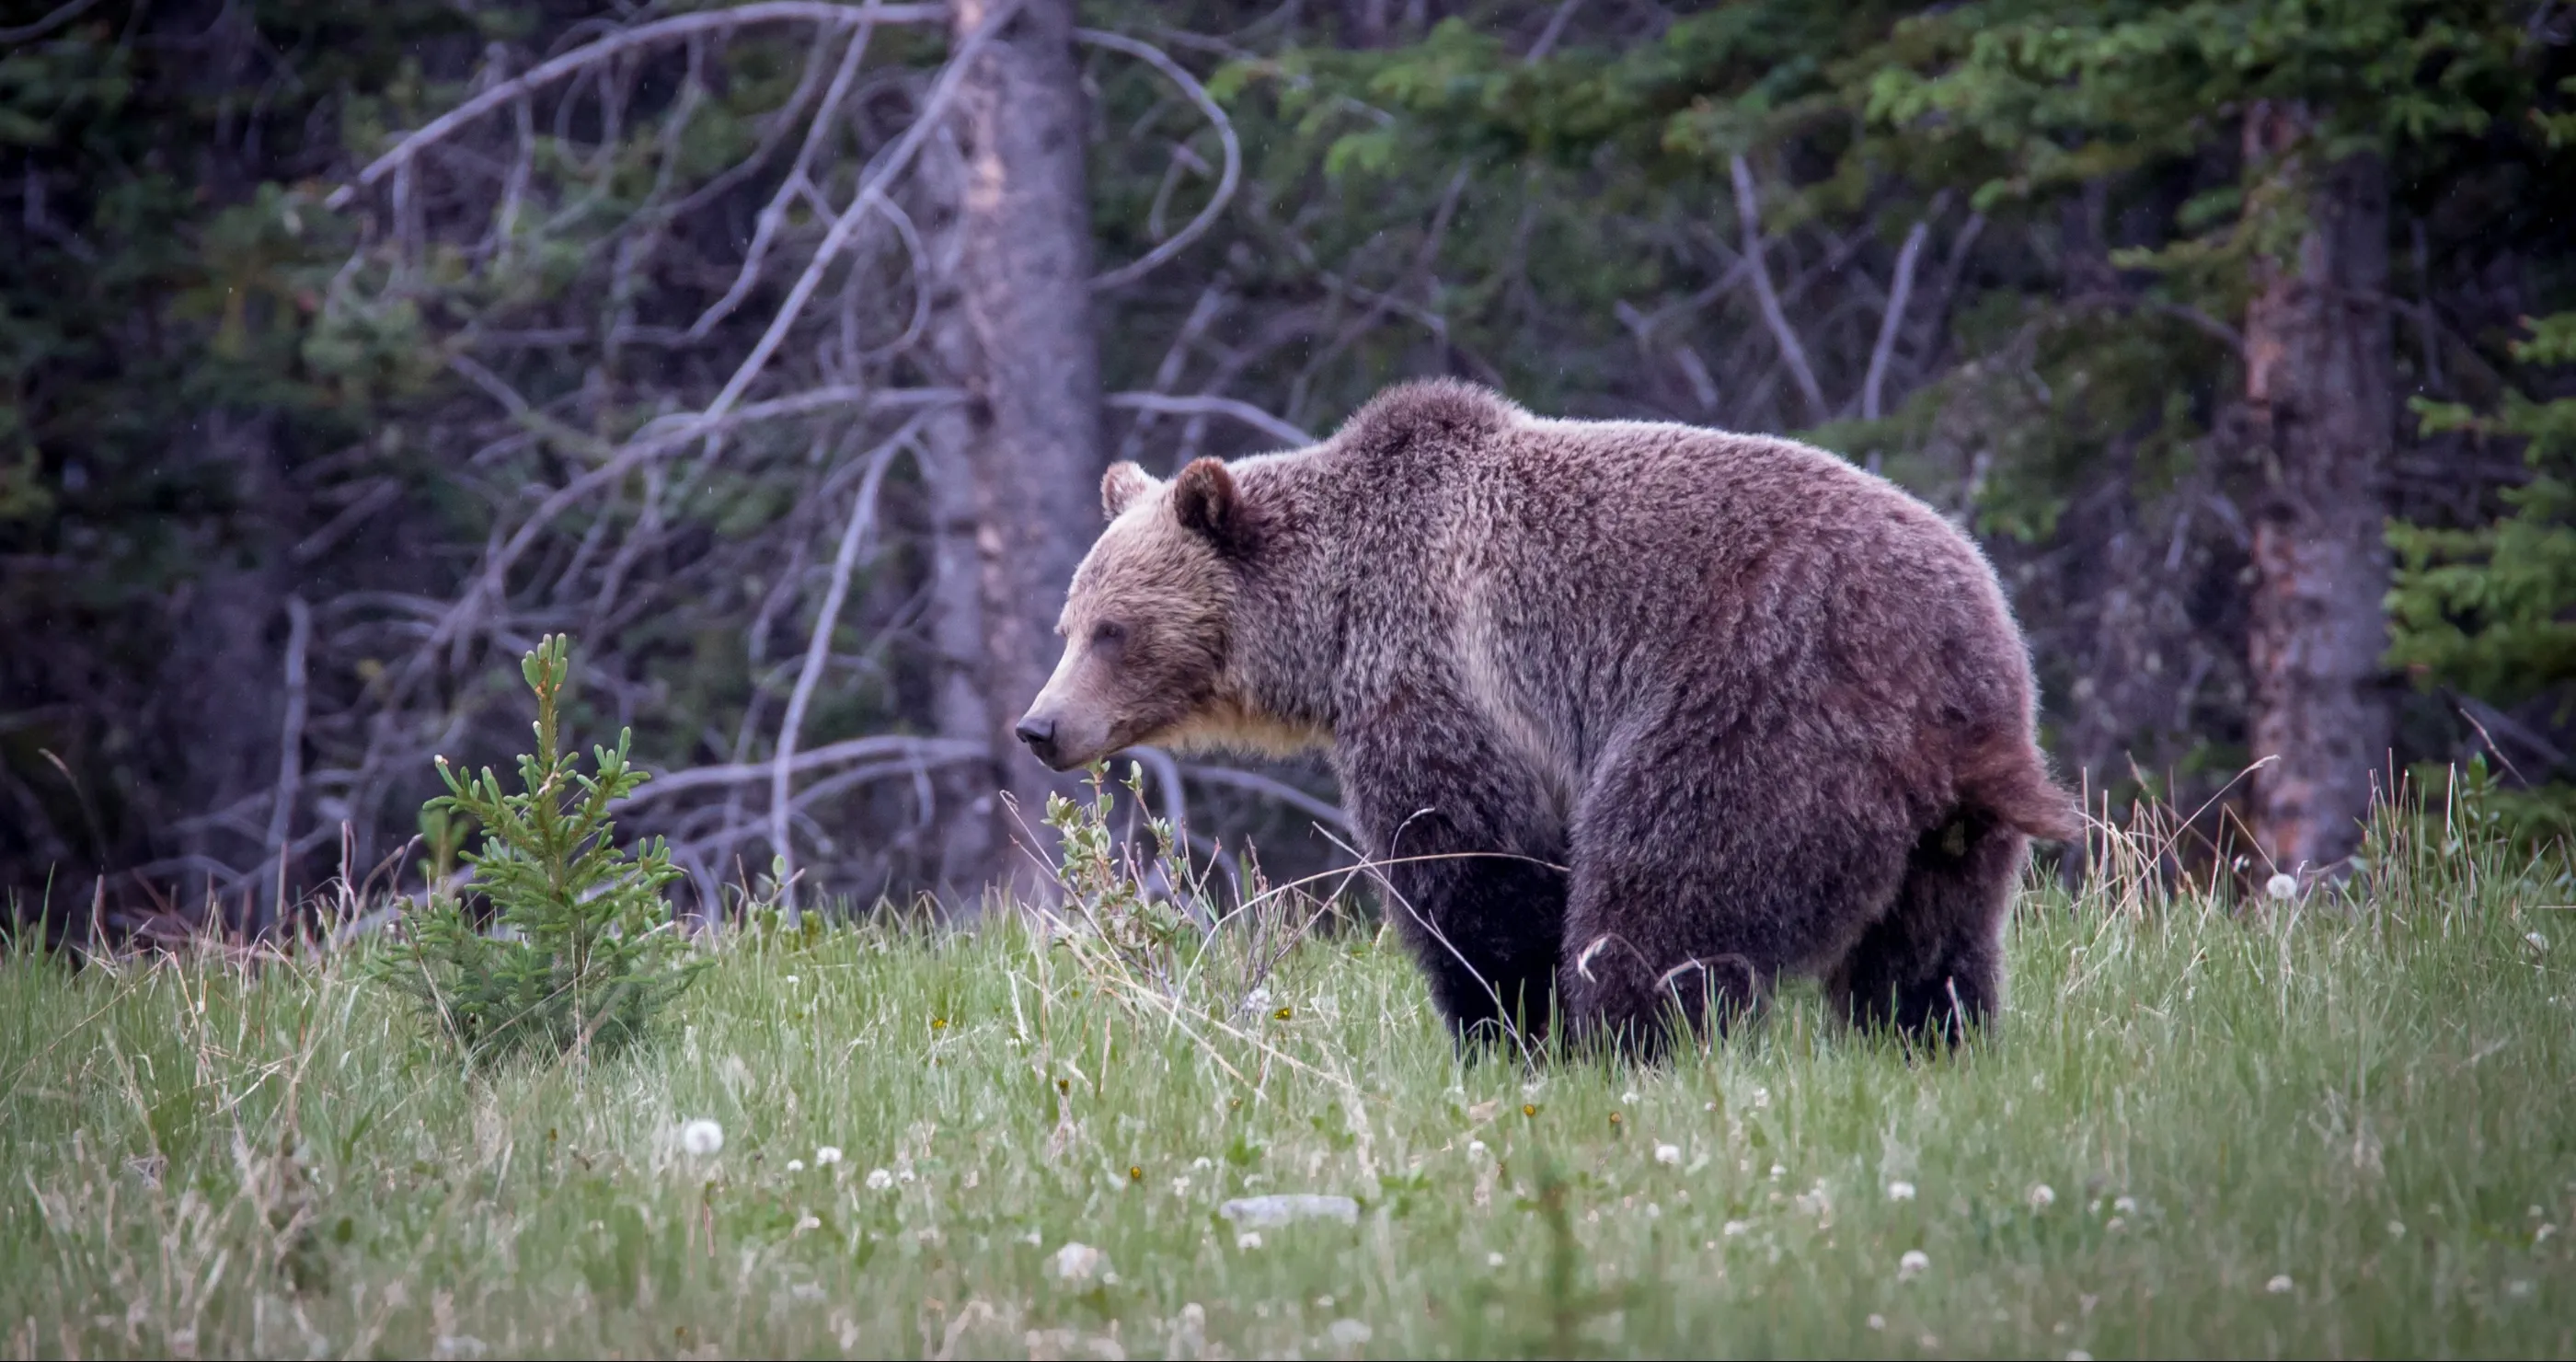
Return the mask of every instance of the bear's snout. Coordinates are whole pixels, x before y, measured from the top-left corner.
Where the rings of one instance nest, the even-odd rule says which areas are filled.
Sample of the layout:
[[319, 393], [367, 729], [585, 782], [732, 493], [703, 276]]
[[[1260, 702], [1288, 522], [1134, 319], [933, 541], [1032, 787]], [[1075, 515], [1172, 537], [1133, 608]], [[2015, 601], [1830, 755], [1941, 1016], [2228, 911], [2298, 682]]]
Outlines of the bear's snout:
[[1016, 736], [1042, 761], [1052, 767], [1060, 767], [1055, 753], [1057, 725], [1055, 719], [1031, 713], [1020, 720], [1014, 730]]

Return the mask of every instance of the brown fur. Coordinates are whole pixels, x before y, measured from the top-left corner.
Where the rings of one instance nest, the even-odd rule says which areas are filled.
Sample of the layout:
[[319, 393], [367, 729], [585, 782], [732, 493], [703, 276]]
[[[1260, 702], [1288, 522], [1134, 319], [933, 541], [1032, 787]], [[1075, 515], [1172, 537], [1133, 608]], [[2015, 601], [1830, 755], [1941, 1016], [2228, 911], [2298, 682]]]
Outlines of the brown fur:
[[1543, 1028], [1552, 1002], [1577, 1034], [1654, 1049], [1671, 1005], [1691, 1018], [1753, 1004], [1783, 970], [1820, 974], [1856, 1021], [1952, 1037], [2000, 1000], [2000, 929], [2030, 836], [2071, 837], [2081, 822], [2034, 745], [2034, 691], [2024, 646], [1992, 571], [1971, 542], [1916, 499], [1830, 455], [1788, 441], [1662, 424], [1539, 420], [1484, 390], [1443, 380], [1388, 389], [1320, 446], [1228, 464], [1200, 459], [1166, 485], [1122, 464], [1103, 483], [1111, 525], [1076, 574], [1062, 622], [1069, 647], [1029, 717], [1040, 754], [1062, 768], [1141, 742], [1219, 743], [1271, 753], [1327, 742], [1353, 821], [1445, 1013], [1462, 1033], [1514, 1019]]

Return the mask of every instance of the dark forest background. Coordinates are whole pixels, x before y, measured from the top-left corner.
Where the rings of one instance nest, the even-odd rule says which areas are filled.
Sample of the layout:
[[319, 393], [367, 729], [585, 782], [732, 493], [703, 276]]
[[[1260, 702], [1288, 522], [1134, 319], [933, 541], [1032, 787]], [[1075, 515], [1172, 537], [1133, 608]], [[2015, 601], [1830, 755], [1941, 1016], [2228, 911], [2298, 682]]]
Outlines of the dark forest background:
[[[936, 895], [953, 908], [1016, 871], [1009, 806], [1048, 789], [1006, 731], [1049, 663], [1063, 578], [1096, 527], [1099, 470], [1277, 449], [1323, 433], [1385, 382], [1430, 373], [1482, 380], [1543, 414], [1673, 420], [1800, 435], [1883, 472], [1975, 530], [2029, 628], [2059, 766], [2112, 812], [2143, 796], [2194, 811], [2208, 847], [2320, 872], [2347, 856], [2375, 783], [2479, 760], [2529, 836], [2567, 828], [2576, 624], [2576, 6], [2463, 0], [1661, 4], [1643, 0], [1232, 0], [573, 5], [542, 0], [10, 0], [0, 16], [0, 890], [55, 915], [269, 922], [345, 868], [408, 867], [435, 754], [500, 764], [525, 744], [515, 662], [546, 631], [579, 639], [581, 738], [632, 725], [650, 784], [622, 826], [668, 835], [702, 911], [784, 868], [807, 901]], [[1255, 846], [1275, 870], [1329, 862], [1332, 789], [1324, 771], [1147, 758], [1148, 798], [1185, 811], [1199, 853]]]

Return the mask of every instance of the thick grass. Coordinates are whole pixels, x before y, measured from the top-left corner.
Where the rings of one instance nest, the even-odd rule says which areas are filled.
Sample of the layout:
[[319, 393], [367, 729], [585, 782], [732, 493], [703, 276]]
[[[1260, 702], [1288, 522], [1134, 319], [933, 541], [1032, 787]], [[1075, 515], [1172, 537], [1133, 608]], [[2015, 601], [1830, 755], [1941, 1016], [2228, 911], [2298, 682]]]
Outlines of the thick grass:
[[[10, 1157], [0, 1196], [0, 1338], [12, 1354], [1388, 1354], [2549, 1354], [2575, 1353], [2576, 920], [2523, 881], [2491, 875], [2354, 909], [2319, 905], [2240, 918], [2206, 903], [2033, 894], [2012, 932], [2012, 1003], [1999, 1031], [1955, 1057], [1924, 1059], [1830, 1025], [1813, 993], [1793, 991], [1730, 1039], [1657, 1069], [1456, 1057], [1392, 939], [1361, 932], [1307, 941], [1247, 1016], [1190, 989], [1177, 1010], [1143, 1001], [1129, 978], [1012, 928], [938, 939], [866, 930], [726, 951], [654, 1047], [587, 1070], [529, 1065], [483, 1079], [443, 1066], [396, 1003], [344, 965], [271, 965], [251, 976], [214, 958], [79, 970], [27, 956], [0, 962], [0, 1112]], [[1293, 1190], [1356, 1196], [1359, 1221], [1271, 1228], [1251, 1247], [1216, 1212], [1227, 1197]], [[1090, 1280], [1059, 1281], [1048, 1266], [1069, 1240], [1106, 1252]], [[699, 1116], [723, 1126], [719, 1155], [686, 1153], [678, 1129]]]

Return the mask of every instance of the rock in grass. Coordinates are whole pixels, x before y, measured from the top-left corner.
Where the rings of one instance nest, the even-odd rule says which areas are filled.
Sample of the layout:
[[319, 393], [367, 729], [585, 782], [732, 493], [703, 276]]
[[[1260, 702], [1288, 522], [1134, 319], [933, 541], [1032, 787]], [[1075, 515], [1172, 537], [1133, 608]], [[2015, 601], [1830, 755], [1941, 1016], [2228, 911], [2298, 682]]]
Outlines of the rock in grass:
[[1356, 1224], [1358, 1203], [1350, 1197], [1312, 1194], [1275, 1194], [1228, 1200], [1219, 1207], [1219, 1214], [1239, 1227], [1250, 1228], [1281, 1226], [1303, 1219], [1333, 1219], [1345, 1224]]

